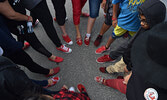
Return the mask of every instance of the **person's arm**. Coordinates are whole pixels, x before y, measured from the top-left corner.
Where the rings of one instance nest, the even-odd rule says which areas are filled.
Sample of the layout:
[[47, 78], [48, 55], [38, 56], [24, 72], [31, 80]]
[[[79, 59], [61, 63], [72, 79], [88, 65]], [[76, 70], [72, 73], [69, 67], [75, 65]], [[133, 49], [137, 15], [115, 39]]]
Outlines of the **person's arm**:
[[104, 9], [106, 4], [106, 0], [103, 0], [101, 4], [101, 8]]
[[3, 1], [5, 2], [0, 2], [0, 13], [9, 19], [13, 20], [22, 21], [33, 21], [32, 17], [30, 16], [24, 15], [14, 11], [12, 7], [10, 5], [8, 1], [8, 0]]
[[115, 28], [117, 24], [117, 14], [119, 7], [119, 3], [115, 4], [113, 4], [113, 11], [112, 22], [112, 26]]

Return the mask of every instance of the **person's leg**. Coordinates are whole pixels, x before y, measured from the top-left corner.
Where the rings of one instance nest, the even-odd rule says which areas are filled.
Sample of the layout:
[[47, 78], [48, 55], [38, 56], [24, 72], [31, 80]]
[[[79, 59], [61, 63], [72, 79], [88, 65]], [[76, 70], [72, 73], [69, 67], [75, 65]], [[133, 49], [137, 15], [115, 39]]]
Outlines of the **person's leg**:
[[42, 0], [36, 7], [31, 10], [31, 13], [33, 13], [35, 17], [39, 19], [39, 20], [43, 26], [47, 34], [52, 41], [56, 46], [56, 47], [60, 47], [62, 44], [58, 36], [55, 28], [54, 27], [52, 17], [50, 13], [49, 9], [46, 3], [46, 0]]
[[91, 34], [92, 29], [96, 19], [97, 18], [99, 14], [100, 4], [102, 1], [103, 0], [89, 0], [90, 16], [88, 19], [87, 30], [88, 35], [89, 34]]
[[127, 84], [126, 86], [123, 82], [123, 79], [106, 79], [105, 84], [105, 85], [113, 88], [118, 90], [119, 91], [124, 94], [126, 94], [126, 92]]
[[106, 67], [106, 71], [109, 73], [115, 73], [124, 72], [124, 67], [125, 69], [126, 65], [123, 60], [123, 58], [120, 58], [122, 59], [113, 65], [109, 65], [111, 66]]
[[40, 66], [41, 65], [36, 64], [27, 53], [22, 50], [18, 51], [17, 52], [12, 54], [8, 56], [6, 56], [14, 62], [14, 63], [25, 66], [26, 67], [32, 72], [33, 72], [46, 75], [49, 74], [50, 70]]
[[55, 10], [56, 16], [57, 21], [63, 34], [62, 36], [65, 42], [66, 42], [70, 45], [74, 44], [73, 43], [69, 37], [66, 31], [65, 27], [65, 23], [66, 13], [65, 4], [66, 0], [52, 0], [53, 5]]
[[[73, 12], [73, 20], [76, 30], [76, 41], [78, 45], [82, 45], [82, 40], [81, 42], [82, 38], [81, 40], [81, 34], [79, 30], [80, 19], [81, 11], [82, 7], [81, 9], [81, 4], [82, 0], [72, 0]], [[79, 42], [79, 40], [80, 40], [80, 41]]]

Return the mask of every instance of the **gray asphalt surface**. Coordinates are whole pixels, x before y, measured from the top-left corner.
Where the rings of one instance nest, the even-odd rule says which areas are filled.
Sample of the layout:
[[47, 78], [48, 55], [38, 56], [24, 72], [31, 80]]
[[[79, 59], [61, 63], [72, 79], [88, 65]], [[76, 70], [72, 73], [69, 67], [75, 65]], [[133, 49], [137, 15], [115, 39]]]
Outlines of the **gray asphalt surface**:
[[[98, 31], [99, 32], [102, 25], [104, 21], [104, 18], [102, 8], [100, 11], [99, 16], [96, 21], [92, 32], [91, 38], [91, 42], [89, 46], [85, 46], [83, 42], [83, 46], [78, 46], [75, 41], [76, 37], [75, 27], [74, 27], [72, 15], [72, 7], [71, 0], [66, 0], [66, 7], [68, 20], [66, 23], [66, 29], [68, 34], [71, 38], [74, 43], [72, 46], [66, 45], [67, 46], [71, 48], [73, 50], [71, 54], [66, 54], [56, 50], [56, 47], [51, 41], [46, 34], [41, 24], [40, 24], [34, 29], [37, 36], [44, 46], [51, 52], [57, 56], [63, 57], [64, 61], [61, 63], [57, 64], [48, 60], [47, 57], [46, 57], [41, 54], [40, 54], [30, 47], [26, 51], [33, 59], [36, 62], [42, 66], [47, 68], [51, 68], [59, 66], [62, 70], [55, 76], [59, 76], [61, 78], [59, 82], [55, 86], [48, 88], [51, 90], [60, 90], [63, 85], [67, 85], [68, 87], [72, 86], [75, 87], [75, 88], [77, 92], [77, 84], [82, 83], [86, 88], [89, 95], [92, 100], [126, 100], [126, 96], [123, 94], [112, 88], [99, 84], [98, 83], [94, 81], [94, 77], [97, 76], [102, 76], [105, 78], [116, 78], [116, 75], [114, 75], [104, 74], [99, 71], [99, 67], [104, 66], [108, 67], [107, 66], [114, 63], [108, 63], [100, 64], [96, 63], [96, 59], [101, 56], [105, 54], [109, 54], [109, 52], [105, 52], [104, 54], [100, 54], [100, 55], [95, 54], [95, 49], [96, 51], [97, 47], [95, 47], [93, 43], [97, 36]], [[87, 18], [85, 18], [81, 17], [80, 26], [80, 31], [82, 35], [82, 40], [84, 40], [84, 37], [86, 32], [87, 24]], [[21, 68], [25, 71], [30, 78], [36, 79], [40, 80], [47, 79], [45, 76], [38, 74], [33, 73], [29, 71], [25, 68]], [[107, 41], [112, 31], [111, 27], [105, 34], [103, 37], [103, 40], [100, 46], [105, 44]], [[121, 38], [117, 40], [111, 45], [111, 50], [114, 50], [118, 45], [124, 41], [125, 40]], [[65, 43], [62, 38], [62, 33], [57, 23], [55, 22], [54, 21], [54, 25], [56, 29], [60, 39], [61, 39], [62, 43]], [[52, 16], [54, 16], [54, 11], [53, 6], [51, 2], [51, 0], [47, 0]], [[89, 11], [88, 1], [83, 9], [84, 12], [89, 12]], [[163, 0], [166, 3], [167, 5], [167, 1]]]

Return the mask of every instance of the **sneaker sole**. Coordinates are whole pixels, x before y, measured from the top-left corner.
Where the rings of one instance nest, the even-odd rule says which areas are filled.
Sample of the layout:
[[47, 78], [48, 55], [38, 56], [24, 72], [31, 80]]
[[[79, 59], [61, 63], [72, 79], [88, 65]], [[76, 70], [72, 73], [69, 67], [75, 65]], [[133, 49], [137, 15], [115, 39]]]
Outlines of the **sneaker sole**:
[[69, 45], [72, 45], [73, 43], [73, 41], [70, 41], [69, 43], [65, 42]]
[[100, 64], [105, 63], [110, 63], [108, 62], [112, 63], [110, 62], [114, 63], [115, 61], [116, 60], [104, 62], [98, 62], [96, 59], [96, 62]]

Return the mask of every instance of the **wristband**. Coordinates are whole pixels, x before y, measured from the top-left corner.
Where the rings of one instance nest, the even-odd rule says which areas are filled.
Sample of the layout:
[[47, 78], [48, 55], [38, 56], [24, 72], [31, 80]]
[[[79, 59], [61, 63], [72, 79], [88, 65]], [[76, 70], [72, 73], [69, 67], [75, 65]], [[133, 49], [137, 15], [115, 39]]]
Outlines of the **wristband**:
[[27, 20], [28, 22], [30, 20], [30, 16], [26, 15], [28, 17]]
[[112, 21], [118, 20], [116, 19], [118, 18], [113, 18], [112, 16]]

